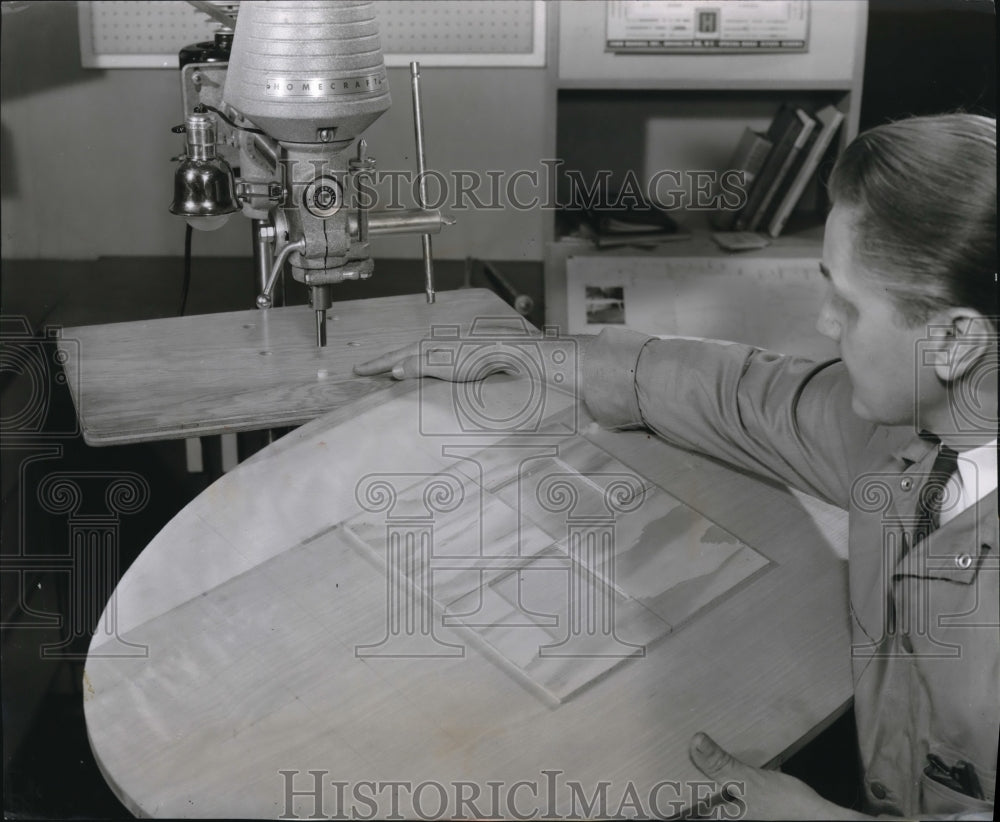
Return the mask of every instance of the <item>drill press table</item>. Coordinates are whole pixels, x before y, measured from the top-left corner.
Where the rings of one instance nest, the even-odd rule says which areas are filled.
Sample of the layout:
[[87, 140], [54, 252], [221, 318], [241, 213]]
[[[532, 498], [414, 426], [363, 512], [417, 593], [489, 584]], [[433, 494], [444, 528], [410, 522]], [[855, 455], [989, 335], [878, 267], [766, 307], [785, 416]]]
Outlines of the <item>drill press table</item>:
[[436, 304], [427, 305], [423, 293], [336, 303], [328, 313], [328, 344], [323, 349], [315, 345], [314, 313], [303, 306], [199, 315], [63, 329], [59, 349], [84, 438], [89, 445], [110, 445], [201, 436], [302, 424], [344, 404], [393, 386], [386, 378], [358, 378], [351, 373], [353, 365], [424, 336], [432, 325], [467, 325], [478, 317], [521, 317], [491, 291], [480, 289], [438, 292]]

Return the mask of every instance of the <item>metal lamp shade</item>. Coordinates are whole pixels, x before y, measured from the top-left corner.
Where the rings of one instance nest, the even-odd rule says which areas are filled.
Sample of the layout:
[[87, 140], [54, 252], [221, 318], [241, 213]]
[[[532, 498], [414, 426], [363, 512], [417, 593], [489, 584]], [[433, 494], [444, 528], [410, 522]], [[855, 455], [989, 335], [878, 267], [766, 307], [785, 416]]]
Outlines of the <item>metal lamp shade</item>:
[[209, 160], [188, 159], [181, 162], [175, 172], [173, 201], [169, 209], [171, 213], [186, 217], [210, 217], [226, 215], [238, 211], [240, 207], [237, 201], [233, 173], [228, 164], [223, 160], [217, 158]]

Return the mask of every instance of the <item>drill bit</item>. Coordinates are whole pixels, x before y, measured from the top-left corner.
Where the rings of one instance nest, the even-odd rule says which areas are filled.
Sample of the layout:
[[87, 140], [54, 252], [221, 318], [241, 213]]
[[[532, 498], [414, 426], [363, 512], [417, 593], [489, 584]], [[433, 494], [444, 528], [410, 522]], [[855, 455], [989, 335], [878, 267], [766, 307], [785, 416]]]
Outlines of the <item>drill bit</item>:
[[316, 338], [318, 347], [325, 347], [327, 342], [327, 337], [326, 324], [327, 314], [325, 309], [318, 309], [315, 311], [316, 319]]

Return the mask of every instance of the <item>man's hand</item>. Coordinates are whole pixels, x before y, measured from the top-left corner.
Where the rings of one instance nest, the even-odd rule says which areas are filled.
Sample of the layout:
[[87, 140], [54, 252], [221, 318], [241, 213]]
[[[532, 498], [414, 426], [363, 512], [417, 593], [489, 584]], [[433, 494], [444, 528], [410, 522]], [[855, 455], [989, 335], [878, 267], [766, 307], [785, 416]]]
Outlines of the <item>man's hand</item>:
[[369, 361], [355, 365], [353, 370], [356, 375], [363, 376], [374, 376], [390, 372], [393, 378], [400, 380], [410, 377], [422, 376], [420, 367], [419, 356], [421, 344], [418, 342], [387, 353]]
[[803, 782], [781, 772], [754, 768], [736, 759], [703, 733], [694, 735], [689, 748], [690, 758], [697, 768], [725, 789], [725, 796], [731, 807], [733, 818], [764, 819], [862, 819], [871, 818], [825, 800]]
[[[355, 365], [354, 373], [360, 377], [387, 374], [398, 380], [410, 378], [430, 377], [453, 382], [474, 382], [496, 373], [535, 375], [544, 379], [569, 368], [552, 368], [544, 362], [543, 348], [563, 347], [575, 357], [581, 353], [586, 337], [577, 336], [558, 339], [547, 337], [520, 321], [494, 321], [478, 323], [454, 337], [431, 337], [385, 354], [366, 362]], [[532, 347], [525, 347], [525, 343], [538, 343], [537, 354]], [[570, 364], [574, 370], [578, 364], [575, 359]], [[565, 355], [558, 363], [565, 362]]]
[[388, 373], [396, 380], [411, 378], [428, 377], [454, 382], [478, 381], [494, 373], [512, 373], [518, 370], [498, 356], [496, 361], [491, 361], [488, 352], [480, 352], [474, 369], [456, 369], [463, 341], [434, 340], [415, 343], [382, 355], [377, 358], [354, 366], [354, 374], [361, 376], [372, 376]]

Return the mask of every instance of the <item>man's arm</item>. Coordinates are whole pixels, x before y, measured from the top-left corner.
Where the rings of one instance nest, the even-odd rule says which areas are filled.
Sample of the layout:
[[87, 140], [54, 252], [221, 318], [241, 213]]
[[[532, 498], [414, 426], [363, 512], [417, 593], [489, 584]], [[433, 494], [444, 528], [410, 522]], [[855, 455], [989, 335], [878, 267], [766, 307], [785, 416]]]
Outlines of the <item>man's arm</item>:
[[[681, 339], [661, 340], [627, 330], [610, 328], [595, 336], [573, 336], [581, 361], [582, 397], [596, 420], [607, 427], [646, 426], [670, 442], [791, 485], [846, 508], [851, 479], [876, 427], [858, 418], [851, 410], [851, 389], [844, 369], [837, 363], [818, 364], [737, 344]], [[432, 377], [447, 380], [463, 379], [446, 357], [440, 363], [420, 362], [421, 343], [415, 343], [354, 367], [357, 374], [365, 376], [389, 373], [395, 378]], [[434, 350], [461, 345], [460, 341], [434, 341]], [[510, 364], [498, 356], [495, 372], [510, 370]], [[480, 379], [490, 370], [478, 367], [471, 378]]]
[[876, 427], [856, 416], [851, 409], [851, 386], [840, 362], [818, 363], [759, 350], [747, 345], [678, 339], [661, 340], [623, 329], [608, 329], [588, 342], [582, 368], [583, 397], [595, 419], [607, 427], [647, 426], [669, 442], [794, 486], [846, 508], [852, 480]]

